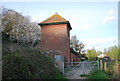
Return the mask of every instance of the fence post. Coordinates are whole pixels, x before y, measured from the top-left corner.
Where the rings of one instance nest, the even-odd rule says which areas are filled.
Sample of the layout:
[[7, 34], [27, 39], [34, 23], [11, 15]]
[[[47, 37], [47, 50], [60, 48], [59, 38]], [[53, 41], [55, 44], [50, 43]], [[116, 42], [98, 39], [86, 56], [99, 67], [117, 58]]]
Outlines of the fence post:
[[104, 69], [106, 72], [107, 68], [107, 62], [105, 60], [104, 65]]
[[64, 74], [64, 62], [62, 63], [63, 69], [63, 76]]
[[103, 70], [103, 62], [101, 58], [100, 61], [100, 69]]
[[98, 63], [98, 71], [99, 69], [99, 61], [97, 61]]
[[83, 74], [85, 74], [84, 62], [83, 60]]

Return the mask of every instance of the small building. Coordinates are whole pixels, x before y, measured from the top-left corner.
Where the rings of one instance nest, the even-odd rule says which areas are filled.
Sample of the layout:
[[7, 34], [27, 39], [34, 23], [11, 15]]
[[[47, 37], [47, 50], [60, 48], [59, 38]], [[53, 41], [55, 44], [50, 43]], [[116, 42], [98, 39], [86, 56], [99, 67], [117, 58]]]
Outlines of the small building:
[[106, 56], [106, 54], [100, 54], [96, 57], [101, 58], [102, 58]]
[[64, 60], [67, 61], [71, 62], [70, 61], [70, 30], [72, 29], [70, 24], [69, 21], [68, 21], [56, 13], [57, 14], [52, 15], [52, 16], [38, 24], [41, 26], [41, 49], [44, 50], [51, 50], [54, 52], [51, 54], [58, 55], [62, 55], [64, 56]]
[[77, 63], [73, 63], [76, 62], [80, 62], [80, 57], [78, 53], [76, 52], [71, 48], [70, 49], [70, 62], [72, 62], [71, 65], [74, 65], [72, 66], [79, 64]]
[[70, 61], [72, 62], [76, 62], [80, 61], [80, 57], [78, 53], [76, 52], [71, 48], [70, 49]]

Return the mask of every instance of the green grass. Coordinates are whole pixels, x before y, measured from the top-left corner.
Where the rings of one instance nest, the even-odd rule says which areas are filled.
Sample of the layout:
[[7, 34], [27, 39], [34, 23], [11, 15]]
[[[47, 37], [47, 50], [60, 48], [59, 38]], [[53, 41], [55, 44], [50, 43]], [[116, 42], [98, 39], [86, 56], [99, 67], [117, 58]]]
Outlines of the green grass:
[[109, 79], [109, 78], [108, 74], [101, 70], [99, 70], [91, 72], [90, 76], [88, 76], [88, 79]]
[[91, 75], [81, 74], [80, 77], [87, 77]]
[[98, 63], [96, 62], [90, 62], [93, 64]]

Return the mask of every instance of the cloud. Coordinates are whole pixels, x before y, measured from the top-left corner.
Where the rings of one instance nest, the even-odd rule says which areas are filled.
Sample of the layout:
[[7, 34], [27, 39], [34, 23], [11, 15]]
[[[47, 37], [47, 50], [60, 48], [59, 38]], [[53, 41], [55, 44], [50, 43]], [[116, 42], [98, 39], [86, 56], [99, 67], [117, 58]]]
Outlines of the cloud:
[[107, 23], [115, 20], [115, 16], [113, 16], [113, 13], [116, 11], [112, 9], [107, 12], [108, 16], [103, 18], [102, 21], [102, 23]]
[[112, 21], [116, 20], [115, 19], [115, 16], [110, 16], [103, 18], [102, 22], [105, 23]]
[[109, 37], [111, 38], [104, 38], [94, 39], [90, 39], [83, 42], [85, 45], [85, 49], [92, 49], [94, 46], [95, 48], [100, 50], [105, 48], [109, 46], [115, 45], [115, 41], [116, 41], [118, 40], [114, 37]]
[[84, 25], [80, 28], [83, 30], [88, 30], [92, 28], [93, 26], [91, 24], [88, 24]]
[[96, 44], [99, 45], [100, 43], [104, 43], [115, 40], [117, 39], [115, 37], [111, 37], [109, 38], [104, 38], [94, 39], [90, 39], [84, 42], [85, 44], [90, 45]]
[[111, 9], [108, 14], [111, 15], [115, 12], [113, 11], [115, 10]]

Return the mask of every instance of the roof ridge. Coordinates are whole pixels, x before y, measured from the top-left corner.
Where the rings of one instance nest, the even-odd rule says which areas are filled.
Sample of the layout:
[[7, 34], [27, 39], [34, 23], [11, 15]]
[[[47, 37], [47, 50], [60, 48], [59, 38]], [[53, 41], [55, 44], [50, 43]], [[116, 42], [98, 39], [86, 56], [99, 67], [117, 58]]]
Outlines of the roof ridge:
[[42, 23], [48, 23], [61, 22], [66, 22], [67, 20], [66, 19], [62, 17], [56, 12], [55, 14], [41, 22]]

